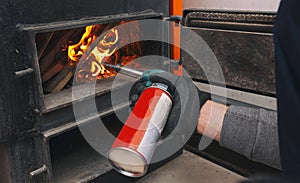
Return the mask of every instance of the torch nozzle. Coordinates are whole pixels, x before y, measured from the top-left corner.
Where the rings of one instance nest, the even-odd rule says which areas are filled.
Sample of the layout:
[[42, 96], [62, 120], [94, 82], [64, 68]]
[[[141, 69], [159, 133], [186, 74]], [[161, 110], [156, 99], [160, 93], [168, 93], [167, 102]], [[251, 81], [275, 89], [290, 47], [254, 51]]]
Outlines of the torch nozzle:
[[116, 72], [120, 72], [121, 73], [129, 76], [135, 78], [141, 78], [143, 76], [143, 72], [138, 70], [134, 69], [124, 66], [117, 64], [118, 65], [114, 65], [107, 63], [103, 63], [103, 65], [110, 68], [115, 69]]
[[114, 65], [104, 62], [106, 63], [101, 63], [105, 66], [116, 70], [116, 72], [119, 72], [120, 70], [121, 65], [117, 64], [118, 65]]

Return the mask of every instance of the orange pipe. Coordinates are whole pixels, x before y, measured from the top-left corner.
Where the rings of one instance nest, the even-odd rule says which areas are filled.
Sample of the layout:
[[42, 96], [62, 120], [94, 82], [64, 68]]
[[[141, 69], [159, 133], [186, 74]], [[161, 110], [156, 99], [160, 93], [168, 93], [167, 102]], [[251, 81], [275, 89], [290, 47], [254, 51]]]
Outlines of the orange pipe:
[[[170, 0], [170, 16], [176, 15], [181, 16], [182, 16], [183, 13], [182, 0]], [[170, 39], [173, 40], [176, 45], [180, 45], [180, 28], [176, 23], [172, 23], [171, 28]], [[175, 46], [171, 46], [171, 50], [170, 51], [171, 55], [171, 59], [178, 60], [180, 60], [181, 55], [180, 54], [180, 47]], [[181, 66], [176, 70], [174, 70], [174, 73], [178, 75], [182, 75], [182, 66]]]
[[183, 11], [183, 7], [182, 0], [170, 0], [170, 15], [179, 15], [181, 16], [183, 12], [181, 11]]

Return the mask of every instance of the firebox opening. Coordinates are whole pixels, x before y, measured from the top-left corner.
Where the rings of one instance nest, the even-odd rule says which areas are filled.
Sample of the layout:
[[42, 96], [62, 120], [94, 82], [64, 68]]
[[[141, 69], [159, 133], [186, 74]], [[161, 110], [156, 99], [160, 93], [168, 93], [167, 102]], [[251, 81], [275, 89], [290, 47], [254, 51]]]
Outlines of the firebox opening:
[[[122, 21], [117, 23], [101, 24], [90, 25], [83, 27], [71, 29], [40, 33], [36, 34], [36, 45], [43, 90], [44, 94], [57, 93], [65, 89], [71, 88], [74, 85], [95, 81], [115, 76], [116, 72], [110, 68], [106, 68], [102, 63], [106, 62], [112, 64], [130, 65], [133, 60], [143, 55], [143, 44], [140, 42], [136, 42], [130, 41], [134, 39], [137, 40], [139, 36], [139, 27], [138, 22], [134, 21], [130, 22], [136, 26], [131, 26], [129, 31], [128, 27], [124, 28], [122, 26], [116, 27], [127, 22]], [[123, 42], [134, 42], [125, 46], [121, 47]], [[133, 64], [131, 67], [135, 67]]]
[[[44, 114], [63, 108], [69, 107], [72, 102], [72, 91], [82, 88], [87, 84], [96, 81], [96, 91], [91, 91], [96, 97], [110, 92], [116, 73], [113, 69], [107, 68], [102, 64], [105, 62], [124, 65], [141, 70], [149, 69], [153, 69], [153, 65], [151, 68], [144, 68], [139, 59], [154, 55], [158, 56], [169, 57], [169, 48], [161, 42], [148, 40], [144, 41], [137, 41], [139, 38], [144, 36], [143, 30], [138, 20], [153, 19], [163, 19], [162, 14], [156, 13], [152, 10], [146, 10], [141, 12], [129, 13], [96, 17], [90, 17], [74, 20], [36, 24], [28, 24], [20, 25], [19, 29], [25, 33], [28, 46], [27, 48], [29, 59], [32, 59], [32, 66], [35, 72], [35, 98], [39, 110]], [[167, 34], [168, 30], [158, 28], [156, 33], [163, 38]], [[167, 69], [168, 66], [161, 60], [155, 59], [160, 68]], [[123, 80], [124, 85], [132, 83], [132, 78]], [[90, 97], [90, 96], [84, 96], [77, 100], [83, 101]], [[83, 93], [87, 95], [90, 91]]]

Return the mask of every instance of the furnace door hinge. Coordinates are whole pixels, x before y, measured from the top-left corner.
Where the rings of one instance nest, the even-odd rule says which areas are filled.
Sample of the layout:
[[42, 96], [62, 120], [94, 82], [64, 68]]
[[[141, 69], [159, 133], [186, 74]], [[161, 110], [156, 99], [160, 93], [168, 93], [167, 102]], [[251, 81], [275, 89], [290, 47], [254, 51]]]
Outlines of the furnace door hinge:
[[167, 17], [165, 20], [174, 22], [178, 24], [181, 22], [182, 22], [182, 16], [174, 15], [173, 16]]

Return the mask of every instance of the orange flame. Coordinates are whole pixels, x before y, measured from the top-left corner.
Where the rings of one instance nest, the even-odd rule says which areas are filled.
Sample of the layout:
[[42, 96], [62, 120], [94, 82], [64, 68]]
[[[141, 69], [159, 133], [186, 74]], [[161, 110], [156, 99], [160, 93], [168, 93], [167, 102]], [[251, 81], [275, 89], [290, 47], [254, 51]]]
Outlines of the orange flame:
[[70, 61], [72, 61], [71, 63], [72, 65], [72, 62], [77, 62], [87, 49], [90, 44], [96, 39], [96, 37], [95, 35], [91, 35], [92, 29], [95, 27], [93, 26], [87, 26], [85, 32], [81, 38], [81, 40], [76, 44], [68, 46], [68, 56]]
[[[110, 48], [118, 42], [118, 31], [115, 29], [111, 29], [104, 37], [99, 43], [98, 46], [95, 47], [91, 53], [91, 54], [95, 59], [96, 60], [92, 62], [91, 71], [94, 74], [91, 74], [95, 77], [98, 76], [100, 73], [104, 75], [105, 67], [101, 64], [105, 57], [108, 57], [114, 54], [117, 48], [116, 46], [114, 49], [110, 50]], [[109, 40], [112, 39], [111, 41]]]
[[[118, 41], [118, 31], [115, 29], [110, 29], [106, 34], [99, 42], [97, 46], [92, 50], [83, 62], [79, 71], [75, 79], [80, 82], [87, 81], [91, 81], [97, 79], [99, 75], [106, 75], [110, 76], [111, 72], [105, 68], [102, 64], [105, 58], [109, 57], [114, 54], [117, 49], [116, 45]], [[88, 49], [91, 44], [95, 41], [97, 37], [95, 32], [92, 31], [96, 29], [96, 26], [87, 26], [85, 32], [78, 43], [73, 45], [68, 46], [68, 57], [71, 65], [78, 62], [79, 60]], [[89, 65], [89, 67], [86, 66]]]
[[[73, 45], [68, 46], [68, 58], [71, 66], [75, 64], [80, 67], [75, 77], [77, 82], [82, 82], [93, 81], [99, 79], [115, 76], [116, 72], [113, 70], [108, 69], [101, 63], [106, 62], [113, 64], [117, 64], [117, 63], [124, 65], [130, 62], [139, 56], [136, 52], [140, 52], [140, 48], [138, 43], [134, 43], [125, 47], [125, 54], [121, 55], [118, 50], [118, 45], [119, 41], [124, 41], [130, 39], [131, 34], [136, 35], [136, 32], [132, 32], [128, 33], [128, 30], [113, 28], [109, 30], [105, 33], [103, 37], [97, 44], [94, 48], [90, 48], [90, 45], [95, 42], [99, 34], [101, 34], [103, 30], [102, 25], [95, 25], [91, 26], [87, 26], [85, 29], [85, 32], [78, 43]], [[79, 66], [78, 63], [79, 59], [84, 56]], [[84, 53], [89, 50], [88, 54], [84, 55]], [[133, 51], [129, 48], [134, 47]], [[122, 61], [119, 63], [119, 59]], [[120, 30], [122, 34], [119, 33]], [[102, 30], [101, 32], [98, 31]]]

